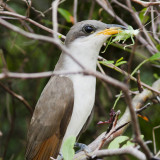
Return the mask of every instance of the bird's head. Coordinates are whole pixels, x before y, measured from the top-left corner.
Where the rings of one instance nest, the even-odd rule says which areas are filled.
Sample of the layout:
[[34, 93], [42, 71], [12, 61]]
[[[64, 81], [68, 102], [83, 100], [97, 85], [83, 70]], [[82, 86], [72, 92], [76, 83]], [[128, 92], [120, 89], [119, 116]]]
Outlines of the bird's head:
[[86, 20], [77, 23], [72, 27], [71, 28], [66, 37], [66, 39], [65, 44], [68, 46], [75, 43], [78, 45], [83, 46], [83, 45], [86, 46], [98, 48], [102, 48], [101, 47], [103, 44], [111, 35], [119, 33], [121, 31], [118, 29], [125, 29], [125, 27], [120, 25], [114, 24], [106, 24], [102, 22], [95, 20]]

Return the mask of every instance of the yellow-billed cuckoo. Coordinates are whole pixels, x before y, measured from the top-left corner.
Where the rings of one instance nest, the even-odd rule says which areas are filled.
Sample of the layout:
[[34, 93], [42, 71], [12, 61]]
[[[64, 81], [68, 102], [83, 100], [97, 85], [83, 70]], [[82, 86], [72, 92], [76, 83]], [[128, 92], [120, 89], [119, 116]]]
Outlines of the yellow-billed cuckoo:
[[[59, 152], [64, 141], [70, 136], [74, 136], [78, 137], [83, 130], [92, 112], [95, 99], [96, 78], [92, 76], [79, 74], [52, 76], [48, 83], [45, 87], [38, 101], [33, 114], [30, 125], [27, 138], [26, 160], [49, 160], [51, 156], [56, 158]], [[101, 48], [104, 43], [111, 35], [119, 32], [117, 28], [123, 28], [123, 26], [112, 24], [106, 24], [99, 21], [93, 20], [87, 20], [85, 21], [79, 22], [74, 25], [67, 34], [65, 44], [68, 49], [73, 56], [86, 68], [91, 70], [96, 71], [96, 64], [98, 55]], [[76, 72], [83, 70], [73, 59], [62, 52], [58, 62], [55, 68], [55, 71]]]

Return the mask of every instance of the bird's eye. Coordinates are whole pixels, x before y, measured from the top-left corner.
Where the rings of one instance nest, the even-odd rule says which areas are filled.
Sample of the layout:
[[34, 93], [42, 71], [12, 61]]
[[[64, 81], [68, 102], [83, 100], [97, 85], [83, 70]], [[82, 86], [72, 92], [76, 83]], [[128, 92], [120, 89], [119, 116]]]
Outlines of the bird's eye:
[[94, 27], [90, 25], [86, 25], [86, 27], [85, 25], [83, 29], [84, 31], [85, 32], [89, 34], [90, 34], [95, 32], [95, 28]]

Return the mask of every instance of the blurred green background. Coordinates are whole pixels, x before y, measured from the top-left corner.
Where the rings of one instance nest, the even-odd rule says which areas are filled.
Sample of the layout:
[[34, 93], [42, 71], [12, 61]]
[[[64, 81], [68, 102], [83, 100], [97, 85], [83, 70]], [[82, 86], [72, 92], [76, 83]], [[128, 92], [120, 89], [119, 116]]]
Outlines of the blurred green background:
[[[4, 57], [9, 71], [16, 72], [24, 72], [28, 73], [48, 71], [53, 70], [56, 63], [61, 52], [57, 47], [50, 43], [39, 41], [29, 39], [12, 31], [1, 25], [0, 26], [0, 52]], [[24, 159], [27, 129], [32, 115], [30, 113], [24, 104], [16, 99], [0, 86], [0, 131], [2, 132], [2, 136], [0, 136], [0, 159], [9, 160], [20, 160]], [[92, 122], [89, 128], [81, 137], [79, 141], [88, 144], [94, 140], [98, 135], [107, 129], [108, 125], [97, 125], [97, 121], [104, 121], [109, 119], [109, 113], [116, 99], [115, 95], [119, 94], [120, 90], [110, 85], [105, 85], [99, 80], [97, 80], [97, 87], [95, 105], [95, 114]], [[49, 78], [33, 79], [15, 79], [7, 78], [0, 80], [0, 82], [11, 90], [25, 98], [33, 109], [34, 108], [42, 90], [47, 82]], [[89, 19], [101, 20], [105, 23], [113, 23], [117, 24], [118, 22], [106, 12], [93, 0], [82, 0], [78, 2], [78, 10], [77, 15], [78, 21]], [[160, 105], [156, 103], [143, 112], [149, 118], [149, 122], [139, 118], [141, 130], [145, 140], [152, 140], [152, 128], [160, 124], [159, 114], [160, 116]], [[50, 8], [52, 1], [50, 0], [34, 0], [31, 5], [36, 9], [30, 9], [29, 17], [34, 20], [49, 28], [52, 28], [52, 14], [51, 10], [45, 13], [45, 17], [42, 17], [40, 13], [35, 10], [43, 12]], [[73, 1], [66, 0], [59, 6], [62, 10], [58, 12], [59, 32], [65, 35], [73, 24], [72, 18], [73, 14]], [[148, 62], [140, 68], [141, 72], [141, 80], [147, 84], [151, 85], [154, 81], [160, 77], [160, 71], [158, 67], [154, 67], [151, 63]], [[108, 60], [116, 61], [122, 57], [127, 61], [130, 57], [131, 51], [127, 51], [119, 48], [118, 43], [116, 47], [111, 45], [108, 47], [106, 52], [100, 55], [104, 57]], [[140, 63], [151, 55], [146, 48], [138, 42], [136, 50], [137, 54], [135, 54], [133, 60], [132, 59], [131, 72]], [[127, 23], [135, 28], [138, 28], [135, 22], [131, 17], [130, 13], [112, 2], [111, 4], [116, 14], [120, 17]], [[21, 15], [27, 15], [27, 4], [23, 1], [14, 0], [5, 2], [8, 6]], [[125, 81], [125, 77], [112, 69], [103, 66], [103, 68], [107, 74], [121, 81]], [[151, 19], [149, 15], [143, 17], [144, 7], [137, 4], [133, 3], [134, 10], [144, 19], [145, 18], [148, 23]], [[25, 23], [36, 33], [49, 36], [53, 35], [26, 21]], [[5, 19], [9, 22], [27, 31], [31, 31], [17, 19]], [[120, 109], [122, 113], [123, 113], [127, 105], [122, 97], [114, 110]], [[157, 151], [160, 151], [160, 129], [157, 129], [155, 133], [156, 135]], [[107, 158], [112, 160], [125, 159], [136, 159], [130, 156], [129, 156], [116, 156]], [[132, 138], [132, 130], [130, 126], [124, 134]], [[130, 86], [131, 90], [137, 90], [137, 87], [136, 83], [131, 81]], [[3, 71], [3, 62], [0, 58], [0, 71]], [[119, 67], [127, 71], [127, 64], [124, 64]], [[149, 146], [153, 153], [153, 142]], [[127, 40], [127, 44], [131, 44], [131, 40]], [[151, 25], [150, 23], [146, 28], [150, 29]], [[156, 48], [160, 48], [158, 44]], [[119, 1], [123, 3], [123, 0]]]

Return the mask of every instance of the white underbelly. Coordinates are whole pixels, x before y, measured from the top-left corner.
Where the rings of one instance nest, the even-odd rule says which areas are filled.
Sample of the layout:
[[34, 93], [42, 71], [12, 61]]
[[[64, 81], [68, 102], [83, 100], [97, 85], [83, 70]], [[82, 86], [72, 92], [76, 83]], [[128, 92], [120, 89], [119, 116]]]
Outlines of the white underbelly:
[[75, 75], [77, 76], [74, 76], [70, 77], [73, 83], [74, 89], [74, 105], [72, 114], [71, 119], [67, 128], [67, 130], [63, 139], [62, 145], [67, 138], [71, 136], [76, 136], [76, 138], [83, 127], [92, 111], [95, 99], [95, 94], [96, 78], [91, 76]]

